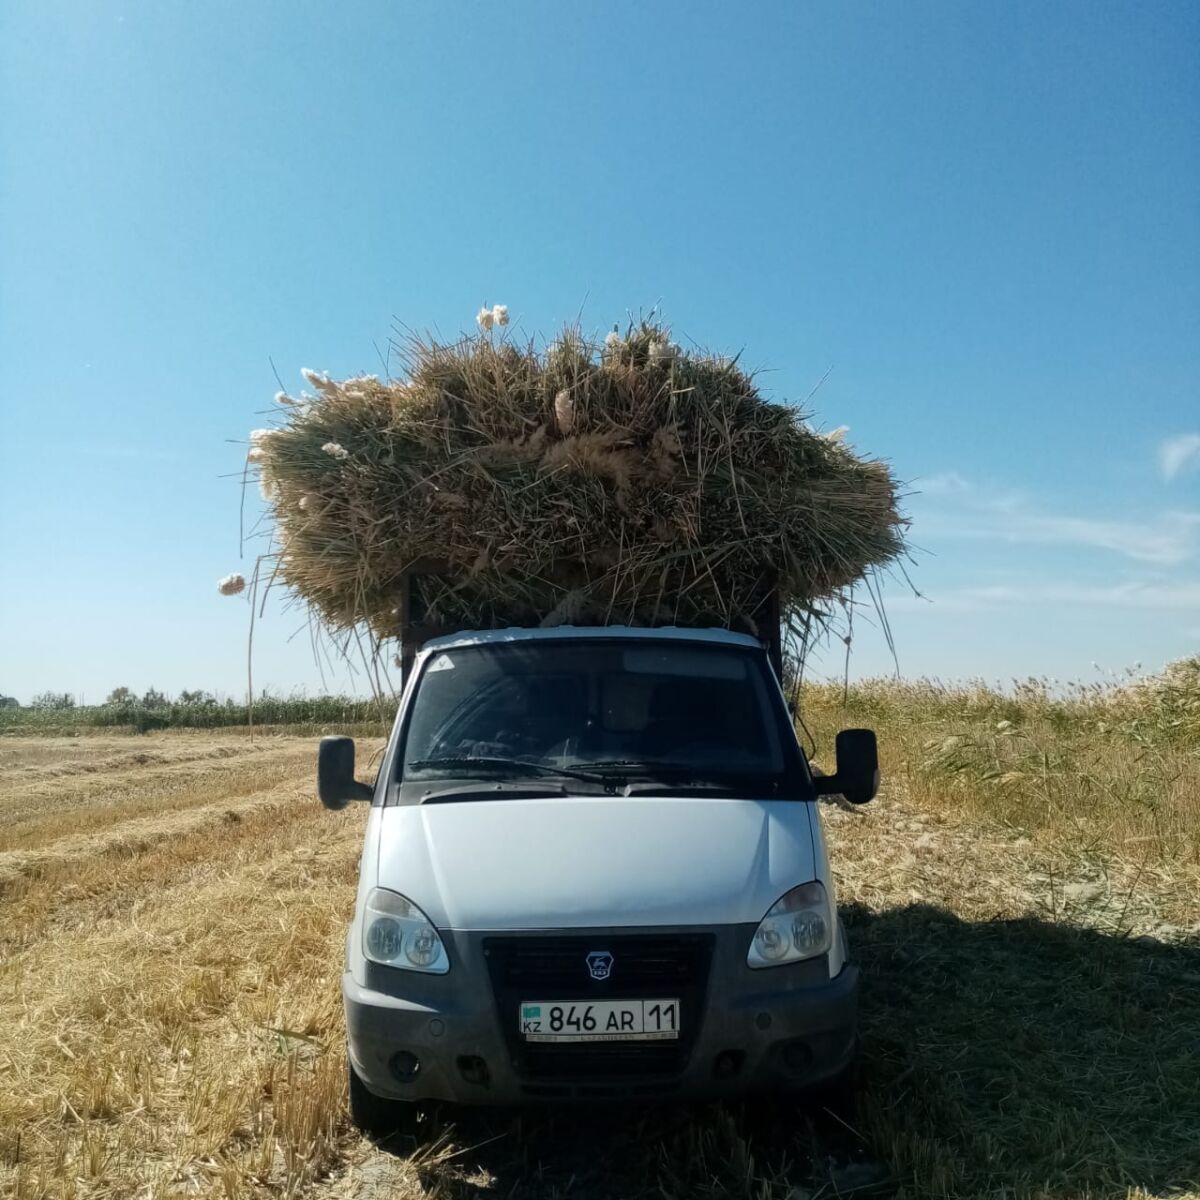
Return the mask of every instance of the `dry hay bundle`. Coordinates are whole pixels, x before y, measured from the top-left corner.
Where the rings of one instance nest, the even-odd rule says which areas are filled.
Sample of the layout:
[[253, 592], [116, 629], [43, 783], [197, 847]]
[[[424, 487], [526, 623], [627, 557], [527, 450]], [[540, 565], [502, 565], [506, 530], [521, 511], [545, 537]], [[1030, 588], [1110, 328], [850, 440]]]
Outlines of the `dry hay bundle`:
[[488, 333], [449, 345], [416, 339], [405, 345], [405, 378], [385, 383], [369, 376], [337, 382], [308, 371], [315, 398], [278, 397], [286, 414], [281, 428], [255, 432], [250, 454], [275, 513], [279, 576], [335, 631], [365, 623], [379, 639], [399, 634], [405, 575], [418, 581], [412, 607], [428, 628], [574, 623], [715, 624], [752, 629], [763, 594], [777, 584], [785, 612], [806, 612], [900, 554], [904, 541], [895, 483], [884, 463], [858, 458], [838, 440], [812, 431], [795, 408], [765, 402], [736, 361], [679, 351], [662, 327], [646, 323], [596, 345], [570, 329], [541, 353]]

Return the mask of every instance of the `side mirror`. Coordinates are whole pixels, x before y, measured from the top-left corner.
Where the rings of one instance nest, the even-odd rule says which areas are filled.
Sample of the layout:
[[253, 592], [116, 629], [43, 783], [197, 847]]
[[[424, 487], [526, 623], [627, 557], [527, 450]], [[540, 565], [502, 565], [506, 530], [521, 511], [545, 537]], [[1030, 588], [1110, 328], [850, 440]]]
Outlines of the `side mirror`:
[[332, 810], [342, 810], [351, 800], [372, 800], [373, 788], [355, 779], [355, 746], [352, 738], [345, 736], [325, 736], [320, 741], [318, 753], [318, 794], [322, 805]]
[[836, 738], [836, 774], [813, 776], [817, 795], [841, 794], [849, 803], [862, 804], [874, 798], [878, 791], [880, 779], [876, 734], [871, 729], [847, 729], [839, 732]]

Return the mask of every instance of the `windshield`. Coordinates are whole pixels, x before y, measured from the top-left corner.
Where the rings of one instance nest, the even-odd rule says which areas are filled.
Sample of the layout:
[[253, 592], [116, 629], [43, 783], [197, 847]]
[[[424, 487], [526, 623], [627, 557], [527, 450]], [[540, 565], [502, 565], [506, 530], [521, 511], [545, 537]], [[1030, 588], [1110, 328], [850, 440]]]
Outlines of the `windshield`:
[[574, 778], [601, 782], [651, 780], [716, 784], [751, 778], [779, 782], [788, 768], [779, 719], [777, 690], [766, 676], [766, 661], [754, 651], [689, 642], [594, 640], [555, 640], [480, 645], [447, 650], [430, 659], [420, 680], [406, 736], [401, 770], [404, 780], [446, 778]]

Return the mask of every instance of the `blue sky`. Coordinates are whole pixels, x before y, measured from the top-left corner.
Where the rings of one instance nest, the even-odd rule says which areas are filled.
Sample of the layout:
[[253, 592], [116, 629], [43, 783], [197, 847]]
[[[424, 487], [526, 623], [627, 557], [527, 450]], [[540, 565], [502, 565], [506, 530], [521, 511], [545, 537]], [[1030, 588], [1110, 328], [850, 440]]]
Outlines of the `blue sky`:
[[[0, 687], [22, 699], [46, 687], [98, 699], [112, 686], [237, 690], [244, 685], [248, 606], [216, 595], [215, 579], [238, 568], [240, 442], [272, 406], [275, 367], [290, 388], [304, 365], [341, 374], [375, 369], [393, 322], [457, 335], [482, 303], [507, 302], [520, 332], [546, 335], [577, 315], [597, 330], [659, 301], [678, 338], [745, 354], [774, 399], [801, 399], [830, 371], [813, 402], [822, 428], [845, 424], [859, 449], [888, 458], [909, 486], [918, 598], [891, 584], [887, 608], [906, 675], [1095, 678], [1094, 667], [1156, 666], [1200, 647], [1200, 8], [1187, 4], [717, 4], [153, 3], [12, 0], [0, 10]], [[255, 635], [256, 685], [321, 687], [301, 617], [271, 606]], [[892, 668], [883, 638], [860, 620], [852, 669], [866, 675]]]

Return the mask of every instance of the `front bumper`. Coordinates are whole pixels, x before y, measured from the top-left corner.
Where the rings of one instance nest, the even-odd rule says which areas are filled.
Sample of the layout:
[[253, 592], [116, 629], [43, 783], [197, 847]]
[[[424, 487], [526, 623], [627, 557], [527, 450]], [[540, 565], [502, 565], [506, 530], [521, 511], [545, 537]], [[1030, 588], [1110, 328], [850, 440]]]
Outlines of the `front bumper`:
[[[849, 963], [831, 980], [826, 958], [760, 970], [747, 968], [744, 957], [755, 927], [738, 925], [715, 929], [573, 930], [562, 932], [599, 946], [608, 937], [702, 937], [712, 945], [710, 964], [677, 1059], [669, 1064], [648, 1054], [645, 1068], [627, 1057], [619, 1073], [606, 1069], [604, 1055], [588, 1056], [582, 1073], [549, 1077], [530, 1066], [512, 1029], [507, 1006], [499, 1004], [485, 957], [486, 933], [443, 933], [453, 966], [446, 976], [432, 976], [369, 965], [368, 987], [358, 984], [348, 972], [343, 977], [349, 1053], [354, 1069], [372, 1093], [394, 1099], [506, 1105], [529, 1102], [675, 1096], [681, 1099], [732, 1096], [756, 1091], [805, 1088], [835, 1076], [851, 1062], [856, 1046], [858, 968]], [[554, 997], [527, 995], [528, 1000]]]

